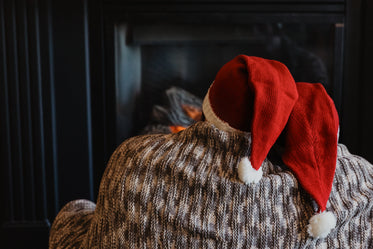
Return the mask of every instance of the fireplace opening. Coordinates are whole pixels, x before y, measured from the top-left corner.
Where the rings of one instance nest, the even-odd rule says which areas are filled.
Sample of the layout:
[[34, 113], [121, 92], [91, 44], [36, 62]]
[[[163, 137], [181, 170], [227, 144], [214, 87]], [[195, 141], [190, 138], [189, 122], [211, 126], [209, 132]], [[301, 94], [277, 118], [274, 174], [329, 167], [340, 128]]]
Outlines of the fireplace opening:
[[[240, 54], [258, 56], [283, 62], [289, 69], [296, 81], [303, 82], [322, 83], [334, 100], [338, 109], [340, 109], [340, 95], [342, 66], [343, 24], [333, 23], [280, 22], [264, 23], [244, 23], [224, 25], [179, 23], [175, 24], [154, 22], [146, 24], [142, 23], [138, 24], [124, 23], [118, 24], [115, 29], [116, 101], [116, 138], [118, 143], [129, 137], [143, 133], [149, 126], [186, 126], [188, 122], [173, 120], [159, 114], [176, 108], [169, 105], [181, 105], [175, 109], [187, 116], [191, 114], [184, 109], [198, 107], [218, 71], [224, 64]], [[179, 100], [182, 94], [191, 100]], [[193, 122], [194, 118], [186, 117], [189, 122]], [[189, 103], [185, 108], [185, 101]]]

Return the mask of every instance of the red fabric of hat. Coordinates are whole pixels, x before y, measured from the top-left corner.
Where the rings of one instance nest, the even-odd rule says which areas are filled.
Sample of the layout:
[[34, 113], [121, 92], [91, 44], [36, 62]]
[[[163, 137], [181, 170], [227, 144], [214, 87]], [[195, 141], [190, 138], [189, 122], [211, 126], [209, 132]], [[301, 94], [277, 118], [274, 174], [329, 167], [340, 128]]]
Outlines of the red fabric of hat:
[[314, 199], [317, 203], [320, 209], [319, 211], [324, 211], [331, 191], [336, 166], [339, 120], [337, 111], [333, 102], [321, 84], [301, 83], [297, 83], [299, 98], [294, 107], [284, 131], [285, 146], [285, 150], [282, 156], [284, 163], [293, 171], [301, 185]]
[[219, 71], [205, 98], [203, 109], [206, 119], [214, 123], [219, 123], [224, 126], [246, 132], [251, 132], [252, 142], [250, 161], [253, 168], [257, 171], [266, 157], [269, 151], [286, 125], [289, 116], [298, 97], [297, 91], [294, 79], [285, 65], [277, 61], [243, 55], [239, 55], [231, 61], [224, 65]]

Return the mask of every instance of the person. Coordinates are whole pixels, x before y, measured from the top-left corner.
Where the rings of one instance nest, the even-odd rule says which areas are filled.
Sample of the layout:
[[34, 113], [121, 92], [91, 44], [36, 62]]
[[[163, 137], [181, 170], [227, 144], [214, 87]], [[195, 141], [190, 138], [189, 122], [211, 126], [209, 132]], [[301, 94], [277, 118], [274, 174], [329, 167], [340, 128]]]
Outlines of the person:
[[[276, 61], [243, 55], [239, 55], [220, 69], [203, 102], [204, 121], [199, 122], [178, 133], [145, 135], [129, 138], [120, 145], [112, 155], [101, 181], [97, 205], [87, 200], [78, 200], [68, 203], [58, 214], [51, 228], [49, 245], [51, 249], [58, 248], [351, 248], [373, 248], [373, 242], [373, 201], [373, 166], [363, 158], [350, 154], [346, 147], [338, 142], [339, 119], [334, 104], [321, 84], [296, 83], [285, 65]], [[276, 146], [283, 163], [273, 164], [267, 157], [270, 150]]]

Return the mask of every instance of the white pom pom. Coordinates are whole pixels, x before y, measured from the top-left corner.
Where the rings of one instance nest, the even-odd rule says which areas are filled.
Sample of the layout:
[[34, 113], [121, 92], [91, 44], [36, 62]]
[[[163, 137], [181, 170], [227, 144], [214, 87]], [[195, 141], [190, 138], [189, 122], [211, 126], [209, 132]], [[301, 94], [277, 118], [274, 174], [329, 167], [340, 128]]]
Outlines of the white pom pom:
[[248, 157], [244, 157], [240, 162], [238, 165], [238, 175], [241, 181], [245, 183], [245, 184], [254, 183], [258, 183], [262, 177], [263, 174], [262, 169], [263, 168], [260, 168], [257, 170], [254, 169]]
[[310, 218], [308, 227], [308, 231], [309, 235], [315, 238], [325, 238], [336, 225], [336, 218], [332, 212], [327, 212], [325, 211], [323, 212], [315, 215]]

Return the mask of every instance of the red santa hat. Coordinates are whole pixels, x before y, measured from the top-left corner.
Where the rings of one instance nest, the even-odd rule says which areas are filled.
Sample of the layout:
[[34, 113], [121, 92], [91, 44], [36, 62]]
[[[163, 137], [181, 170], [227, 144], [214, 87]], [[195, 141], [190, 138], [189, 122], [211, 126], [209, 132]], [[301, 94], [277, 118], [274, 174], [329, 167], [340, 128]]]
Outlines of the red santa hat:
[[250, 156], [242, 159], [238, 165], [238, 177], [246, 184], [259, 182], [262, 176], [261, 166], [271, 148], [282, 132], [285, 140], [285, 150], [282, 156], [283, 161], [294, 173], [301, 185], [315, 200], [319, 207], [320, 213], [311, 217], [308, 229], [309, 234], [314, 237], [325, 237], [336, 224], [336, 220], [333, 214], [325, 211], [333, 180], [336, 162], [338, 123], [338, 116], [332, 101], [321, 84], [296, 83], [285, 65], [276, 61], [241, 55], [226, 64], [220, 69], [203, 102], [203, 111], [207, 121], [211, 122], [221, 130], [237, 132], [251, 136], [252, 143]]
[[281, 133], [285, 126], [295, 103], [298, 97], [297, 89], [293, 77], [285, 65], [277, 61], [243, 55], [240, 55], [235, 58], [226, 64], [220, 69], [203, 102], [203, 111], [206, 119], [222, 130], [228, 131], [245, 132], [251, 133], [252, 142], [250, 159], [243, 158], [238, 167], [239, 177], [244, 183], [258, 182], [262, 175], [261, 165], [267, 156], [269, 151]]
[[299, 98], [294, 107], [283, 133], [285, 142], [282, 157], [283, 162], [290, 168], [297, 178], [304, 190], [311, 195], [318, 205], [320, 213], [312, 217], [309, 224], [308, 229], [309, 234], [314, 237], [326, 237], [330, 230], [336, 226], [336, 219], [331, 212], [325, 212], [327, 203], [332, 187], [336, 165], [339, 124], [338, 114], [333, 101], [329, 96], [324, 88], [321, 84], [301, 83], [297, 83]]

